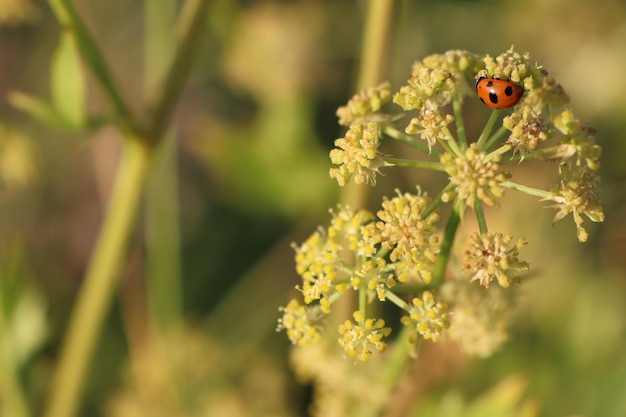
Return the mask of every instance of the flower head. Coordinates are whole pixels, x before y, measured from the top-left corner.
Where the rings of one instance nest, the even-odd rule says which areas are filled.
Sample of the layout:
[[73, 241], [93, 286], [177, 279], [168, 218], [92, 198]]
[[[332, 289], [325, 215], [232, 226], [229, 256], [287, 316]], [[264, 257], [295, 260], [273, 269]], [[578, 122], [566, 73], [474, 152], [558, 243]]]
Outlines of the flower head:
[[405, 132], [408, 134], [419, 134], [422, 140], [426, 140], [430, 149], [439, 140], [448, 140], [451, 136], [447, 126], [454, 121], [454, 117], [449, 114], [443, 115], [437, 110], [433, 110], [424, 108], [421, 112], [420, 116], [411, 119], [410, 124], [406, 127]]
[[390, 82], [385, 82], [375, 87], [367, 89], [354, 96], [349, 101], [347, 105], [339, 108], [336, 113], [339, 118], [339, 125], [348, 126], [355, 122], [364, 122], [371, 115], [375, 113], [387, 102], [391, 99]]
[[387, 345], [382, 339], [390, 335], [392, 329], [385, 327], [384, 320], [365, 319], [360, 311], [355, 311], [353, 315], [356, 324], [347, 319], [343, 324], [339, 326], [339, 345], [347, 352], [350, 357], [354, 357], [363, 362], [367, 361], [371, 356], [374, 351], [381, 352], [385, 350]]
[[462, 203], [473, 207], [477, 198], [489, 206], [493, 206], [497, 198], [503, 195], [504, 190], [501, 184], [508, 179], [509, 173], [499, 171], [498, 163], [501, 158], [497, 155], [492, 157], [488, 160], [486, 152], [480, 151], [474, 142], [466, 150], [463, 156], [455, 156], [450, 153], [444, 153], [441, 158], [441, 162], [445, 165], [445, 171], [449, 174], [451, 183], [457, 186], [456, 189], [457, 197]]
[[529, 263], [518, 260], [519, 250], [528, 243], [522, 238], [512, 245], [513, 239], [512, 235], [504, 235], [501, 233], [489, 233], [483, 236], [477, 233], [473, 233], [470, 237], [470, 248], [465, 251], [463, 257], [463, 269], [471, 271], [473, 275], [470, 281], [479, 281], [480, 285], [487, 287], [494, 279], [504, 288], [508, 287], [515, 278], [511, 276], [511, 273], [526, 271], [529, 269]]
[[454, 77], [450, 71], [442, 69], [434, 69], [426, 67], [423, 63], [419, 62], [414, 65], [412, 73], [408, 80], [408, 85], [401, 87], [399, 92], [394, 95], [393, 102], [401, 106], [404, 110], [419, 109], [425, 107], [429, 109], [435, 109], [449, 103], [453, 92], [455, 89], [455, 81]]
[[566, 109], [554, 117], [554, 124], [556, 128], [563, 136], [560, 145], [554, 155], [563, 162], [567, 162], [571, 160], [577, 165], [585, 164], [589, 169], [596, 170], [599, 168], [599, 161], [601, 153], [601, 147], [595, 143], [595, 130], [586, 125], [576, 118], [571, 110]]
[[528, 106], [524, 106], [520, 111], [514, 112], [503, 119], [503, 126], [508, 129], [511, 133], [507, 141], [513, 148], [519, 151], [524, 155], [536, 149], [539, 144], [550, 138], [550, 131], [542, 116], [538, 113]]
[[330, 157], [333, 164], [339, 165], [339, 168], [330, 168], [330, 176], [338, 181], [339, 185], [343, 186], [353, 177], [356, 184], [370, 183], [375, 186], [376, 180], [376, 175], [380, 173], [379, 168], [392, 165], [384, 160], [381, 153], [378, 151], [380, 132], [378, 123], [370, 122], [366, 124], [355, 122], [350, 127], [345, 137], [335, 140], [335, 149], [331, 150]]
[[602, 204], [600, 200], [600, 192], [599, 188], [600, 182], [599, 176], [593, 171], [586, 167], [577, 166], [571, 167], [567, 165], [561, 165], [560, 170], [561, 179], [558, 189], [552, 191], [554, 196], [549, 199], [555, 202], [553, 206], [557, 212], [554, 218], [553, 222], [557, 222], [572, 212], [577, 229], [577, 237], [580, 242], [585, 242], [588, 237], [587, 231], [582, 227], [583, 219], [582, 214], [586, 215], [589, 219], [595, 222], [600, 222], [604, 221], [604, 216]]
[[531, 90], [537, 85], [542, 78], [541, 68], [537, 64], [530, 61], [530, 53], [521, 54], [516, 52], [512, 46], [510, 49], [494, 58], [487, 54], [483, 60], [485, 68], [477, 74], [476, 79], [481, 77], [502, 79], [517, 83], [521, 83], [526, 90]]
[[450, 72], [454, 76], [456, 84], [455, 86], [460, 96], [472, 95], [474, 91], [474, 85], [467, 82], [467, 80], [472, 78], [482, 67], [482, 63], [481, 56], [464, 50], [452, 50], [441, 54], [435, 54], [425, 57], [422, 62], [427, 68], [440, 69]]
[[416, 278], [425, 283], [429, 283], [431, 276], [431, 271], [439, 251], [439, 237], [435, 235], [437, 223], [439, 219], [438, 213], [434, 212], [423, 218], [423, 214], [432, 200], [425, 193], [411, 194], [407, 193], [402, 194], [396, 189], [397, 197], [390, 199], [384, 198], [382, 205], [383, 209], [378, 211], [377, 215], [380, 220], [375, 223], [378, 233], [373, 239], [381, 244], [383, 248], [390, 250], [389, 259], [396, 264], [396, 271], [399, 281], [404, 282], [410, 278]]
[[402, 323], [407, 326], [414, 326], [414, 331], [410, 340], [416, 343], [418, 335], [428, 340], [438, 341], [442, 333], [449, 325], [449, 315], [447, 311], [448, 308], [446, 304], [436, 301], [431, 291], [424, 291], [421, 298], [417, 296], [412, 300], [408, 316], [402, 317]]
[[321, 339], [317, 325], [319, 318], [317, 314], [315, 314], [314, 310], [301, 305], [295, 300], [291, 300], [286, 306], [279, 309], [283, 314], [279, 320], [277, 330], [286, 330], [289, 340], [295, 345], [305, 346], [314, 343], [320, 343]]
[[499, 287], [486, 289], [482, 287], [466, 285], [459, 281], [453, 281], [445, 284], [442, 290], [442, 297], [452, 304], [450, 311], [450, 325], [445, 335], [455, 341], [463, 352], [470, 355], [484, 358], [490, 356], [502, 346], [508, 339], [507, 327], [512, 316], [511, 304], [513, 295], [510, 290], [506, 291]]

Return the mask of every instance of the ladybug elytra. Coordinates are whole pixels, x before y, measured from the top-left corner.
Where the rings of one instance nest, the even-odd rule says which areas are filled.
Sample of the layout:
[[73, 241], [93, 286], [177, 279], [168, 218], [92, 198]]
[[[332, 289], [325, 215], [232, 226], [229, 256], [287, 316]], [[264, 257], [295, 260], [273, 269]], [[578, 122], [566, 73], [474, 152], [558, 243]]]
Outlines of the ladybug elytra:
[[517, 104], [524, 94], [524, 90], [522, 87], [515, 83], [498, 79], [480, 77], [476, 83], [476, 88], [477, 94], [481, 101], [488, 107], [496, 109], [505, 109], [513, 106]]

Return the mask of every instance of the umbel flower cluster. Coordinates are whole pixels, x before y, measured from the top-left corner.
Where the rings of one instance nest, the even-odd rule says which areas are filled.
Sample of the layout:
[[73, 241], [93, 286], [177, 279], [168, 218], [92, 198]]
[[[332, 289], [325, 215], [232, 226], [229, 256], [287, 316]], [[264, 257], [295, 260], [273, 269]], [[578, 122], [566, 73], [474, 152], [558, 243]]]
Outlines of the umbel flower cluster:
[[[294, 245], [296, 269], [303, 281], [298, 287], [302, 300], [293, 299], [283, 308], [277, 329], [284, 330], [292, 343], [301, 346], [321, 342], [329, 333], [324, 327], [337, 299], [353, 292], [359, 307], [350, 318], [338, 326], [338, 342], [348, 355], [362, 361], [386, 349], [391, 327], [375, 314], [381, 311], [377, 303], [391, 303], [402, 310], [403, 336], [414, 342], [424, 339], [437, 341], [444, 336], [456, 341], [469, 354], [487, 356], [499, 348], [506, 339], [507, 310], [529, 264], [518, 257], [526, 241], [488, 228], [483, 206], [495, 206], [506, 191], [513, 190], [530, 194], [555, 211], [554, 223], [572, 214], [580, 242], [586, 241], [589, 235], [583, 226], [584, 217], [598, 223], [604, 219], [599, 193], [598, 168], [601, 148], [596, 143], [593, 129], [578, 120], [570, 108], [567, 94], [545, 69], [512, 48], [497, 57], [481, 56], [465, 51], [453, 51], [429, 56], [414, 64], [408, 82], [393, 95], [389, 82], [363, 91], [338, 110], [339, 123], [347, 127], [345, 136], [336, 140], [330, 158], [333, 164], [329, 174], [342, 186], [350, 182], [374, 185], [382, 169], [401, 167], [435, 170], [448, 177], [448, 184], [433, 197], [419, 188], [411, 193], [396, 190], [393, 198], [385, 198], [377, 212], [340, 207], [331, 211], [331, 225], [317, 229], [302, 245]], [[464, 101], [476, 100], [475, 83], [482, 78], [504, 80], [521, 86], [525, 93], [511, 109], [493, 110], [482, 131], [476, 138], [467, 137], [461, 112]], [[507, 164], [521, 165], [530, 160], [546, 161], [546, 170], [556, 171], [558, 182], [548, 190], [517, 182], [506, 168]], [[467, 211], [473, 211], [477, 229], [466, 242], [459, 241], [461, 273], [454, 277], [446, 274], [458, 225]], [[384, 154], [379, 150], [382, 140], [399, 140], [423, 153], [422, 159], [403, 159]], [[381, 111], [390, 101], [398, 105], [407, 116]], [[451, 214], [443, 226], [438, 209], [445, 204], [451, 204]], [[399, 123], [405, 125], [400, 129], [393, 126]]]

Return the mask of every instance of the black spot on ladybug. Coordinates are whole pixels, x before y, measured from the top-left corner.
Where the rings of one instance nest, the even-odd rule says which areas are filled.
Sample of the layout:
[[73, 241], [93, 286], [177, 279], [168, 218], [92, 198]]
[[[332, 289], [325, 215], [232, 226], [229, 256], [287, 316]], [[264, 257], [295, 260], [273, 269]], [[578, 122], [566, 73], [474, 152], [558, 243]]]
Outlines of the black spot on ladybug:
[[494, 104], [497, 104], [498, 102], [498, 96], [495, 92], [491, 91], [489, 93], [489, 101]]
[[505, 88], [504, 92], [506, 96], [512, 96], [513, 94], [513, 89], [510, 85]]

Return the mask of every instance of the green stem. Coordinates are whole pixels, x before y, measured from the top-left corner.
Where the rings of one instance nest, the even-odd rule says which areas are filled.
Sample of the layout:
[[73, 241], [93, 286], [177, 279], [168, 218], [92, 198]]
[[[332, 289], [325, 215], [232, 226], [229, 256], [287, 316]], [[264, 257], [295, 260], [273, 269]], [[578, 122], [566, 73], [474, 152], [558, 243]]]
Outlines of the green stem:
[[358, 292], [359, 296], [359, 301], [358, 299], [359, 305], [359, 310], [362, 315], [363, 319], [366, 319], [367, 299], [367, 290], [363, 288], [360, 288]]
[[401, 141], [414, 148], [426, 154], [431, 155], [435, 157], [439, 157], [441, 153], [434, 149], [427, 147], [429, 146], [411, 136], [402, 132], [395, 128], [391, 126], [384, 126], [383, 129], [383, 133], [397, 140]]
[[118, 171], [105, 219], [71, 318], [61, 353], [60, 361], [51, 385], [52, 391], [44, 415], [48, 417], [69, 417], [76, 414], [89, 363], [91, 359], [122, 270], [124, 265], [126, 249], [132, 234], [133, 226], [139, 208], [143, 186], [149, 164], [150, 150], [138, 140], [129, 140], [124, 143], [125, 147]]
[[485, 145], [485, 149], [489, 149], [497, 143], [505, 133], [509, 132], [509, 131], [506, 127], [502, 126], [500, 126], [496, 132], [486, 141]]
[[510, 181], [505, 181], [501, 183], [502, 186], [529, 194], [543, 199], [550, 200], [554, 199], [554, 194], [551, 192], [517, 183]]
[[[377, 85], [381, 82], [385, 67], [388, 42], [392, 25], [394, 1], [390, 0], [385, 1], [369, 0], [363, 35], [361, 50], [359, 72], [357, 79], [356, 91], [359, 91], [369, 87]], [[340, 204], [355, 208], [364, 207], [369, 191], [369, 186], [355, 184], [351, 182], [341, 189]]]
[[398, 158], [394, 158], [388, 157], [384, 158], [386, 162], [390, 163], [396, 166], [409, 167], [423, 169], [427, 169], [440, 171], [444, 171], [445, 167], [442, 163], [431, 161], [425, 161], [413, 160]]
[[494, 109], [491, 113], [489, 118], [477, 142], [477, 147], [481, 150], [486, 149], [485, 143], [490, 136], [497, 121], [501, 112], [500, 110]]
[[402, 299], [393, 292], [389, 290], [387, 290], [385, 294], [386, 298], [388, 299], [397, 306], [404, 310], [408, 312], [410, 308], [409, 304]]
[[488, 229], [486, 219], [484, 212], [482, 203], [480, 199], [476, 198], [475, 200], [474, 207], [475, 212], [480, 232], [481, 236], [484, 236], [488, 234]]
[[495, 157], [500, 156], [507, 152], [511, 149], [511, 145], [503, 145], [490, 153], [483, 158], [483, 162], [488, 162], [494, 158]]
[[443, 240], [441, 244], [441, 248], [433, 269], [433, 277], [429, 287], [432, 288], [436, 288], [440, 286], [444, 279], [454, 240], [460, 222], [461, 216], [459, 205], [454, 205], [449, 217], [444, 234]]
[[465, 150], [467, 147], [467, 141], [462, 112], [461, 101], [458, 94], [455, 94], [452, 100], [453, 109], [457, 131], [457, 136], [461, 150]]
[[437, 209], [441, 203], [443, 195], [455, 189], [457, 185], [450, 183], [437, 195], [437, 197], [433, 199], [427, 208], [422, 212], [421, 219], [425, 219], [433, 212]]
[[147, 124], [145, 138], [153, 143], [158, 142], [169, 122], [172, 113], [189, 74], [195, 50], [201, 38], [200, 34], [207, 19], [206, 13], [208, 6], [208, 0], [187, 0], [182, 8], [178, 25], [178, 31], [180, 38], [173, 61], [165, 77], [161, 88], [157, 89], [157, 94], [153, 99], [150, 106], [152, 110]]
[[369, 0], [368, 7], [363, 38], [363, 42], [361, 46], [361, 59], [360, 70], [357, 83], [357, 90], [362, 90], [378, 84], [382, 80], [384, 71], [384, 64], [386, 63], [387, 47], [391, 30], [391, 25], [393, 16], [394, 0], [383, 1]]
[[123, 125], [126, 129], [131, 131], [135, 130], [136, 126], [134, 126], [133, 117], [125, 101], [120, 94], [112, 75], [97, 45], [89, 32], [69, 0], [48, 0], [50, 6], [54, 12], [59, 22], [67, 30], [72, 31], [75, 36], [82, 59], [98, 81], [105, 93], [109, 98], [114, 108]]

